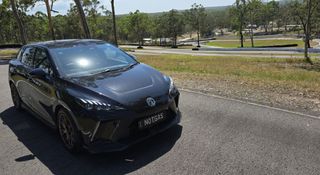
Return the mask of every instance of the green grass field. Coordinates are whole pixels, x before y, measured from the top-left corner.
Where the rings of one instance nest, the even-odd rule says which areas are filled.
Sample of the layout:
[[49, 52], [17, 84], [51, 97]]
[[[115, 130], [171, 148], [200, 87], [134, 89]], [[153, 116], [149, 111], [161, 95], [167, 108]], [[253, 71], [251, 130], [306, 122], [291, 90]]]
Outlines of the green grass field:
[[[302, 48], [304, 46], [304, 42], [301, 40], [279, 40], [274, 39], [274, 40], [254, 40], [255, 46], [265, 46], [280, 45], [293, 44], [297, 44], [299, 48]], [[232, 40], [215, 40], [217, 41], [213, 41], [206, 44], [209, 46], [213, 46], [227, 48], [236, 48], [240, 47], [240, 41]], [[244, 47], [251, 47], [251, 41], [250, 39], [246, 39], [244, 43]], [[312, 45], [316, 45], [318, 43], [312, 42]]]
[[0, 56], [11, 56], [17, 54], [18, 50], [16, 49], [3, 49], [5, 50], [0, 50]]
[[202, 75], [214, 77], [220, 77], [224, 79], [232, 78], [232, 79], [236, 78], [242, 81], [253, 81], [251, 82], [266, 84], [276, 82], [284, 86], [289, 88], [293, 86], [301, 88], [313, 89], [320, 92], [320, 72], [320, 68], [311, 67], [301, 59], [287, 58], [258, 58], [230, 57], [204, 56], [172, 55], [141, 55], [138, 57], [140, 61], [153, 66], [158, 69], [165, 72], [182, 73], [188, 73], [195, 76], [201, 77]]

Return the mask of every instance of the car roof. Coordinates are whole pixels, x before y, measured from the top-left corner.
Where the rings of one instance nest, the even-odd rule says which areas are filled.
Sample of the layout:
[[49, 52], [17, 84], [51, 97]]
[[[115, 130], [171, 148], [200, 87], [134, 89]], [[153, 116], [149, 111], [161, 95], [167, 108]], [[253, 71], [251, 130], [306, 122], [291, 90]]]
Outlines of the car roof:
[[84, 45], [95, 44], [99, 44], [106, 43], [105, 41], [92, 39], [68, 39], [66, 40], [58, 40], [48, 41], [33, 43], [26, 45], [27, 46], [40, 46], [45, 47], [49, 49], [58, 48], [63, 48], [74, 47], [76, 45]]

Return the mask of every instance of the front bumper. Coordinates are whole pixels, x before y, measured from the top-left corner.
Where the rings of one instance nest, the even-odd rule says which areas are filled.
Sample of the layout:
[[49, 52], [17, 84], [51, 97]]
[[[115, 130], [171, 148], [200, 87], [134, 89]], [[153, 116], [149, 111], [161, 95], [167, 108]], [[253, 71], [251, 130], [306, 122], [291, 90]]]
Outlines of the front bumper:
[[[84, 147], [88, 149], [88, 151], [93, 153], [108, 152], [112, 152], [124, 150], [130, 146], [166, 130], [171, 127], [180, 123], [181, 119], [181, 114], [178, 107], [179, 99], [179, 94], [165, 103], [160, 103], [157, 107], [148, 109], [146, 110], [142, 110], [118, 112], [111, 114], [107, 117], [103, 117], [103, 115], [97, 115], [96, 120], [92, 120], [89, 116], [91, 114], [85, 114], [79, 115], [78, 121], [80, 124], [84, 143]], [[164, 120], [157, 123], [149, 127], [144, 129], [140, 129], [138, 123], [142, 120], [148, 117], [153, 116], [161, 112], [166, 116]]]
[[173, 126], [177, 125], [181, 120], [181, 111], [176, 111], [178, 112], [171, 116], [166, 120], [150, 128], [142, 130], [136, 129], [138, 128], [132, 128], [128, 130], [130, 130], [130, 134], [126, 137], [122, 138], [118, 140], [98, 139], [96, 139], [85, 146], [89, 152], [94, 153], [108, 152], [112, 152], [121, 151], [126, 149], [131, 146], [149, 138], [155, 135], [165, 131]]

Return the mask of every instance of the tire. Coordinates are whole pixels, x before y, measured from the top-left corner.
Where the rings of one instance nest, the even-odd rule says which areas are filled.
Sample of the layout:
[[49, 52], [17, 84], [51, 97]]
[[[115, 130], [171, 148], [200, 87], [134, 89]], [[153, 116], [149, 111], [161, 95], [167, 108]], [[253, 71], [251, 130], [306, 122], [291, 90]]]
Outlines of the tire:
[[64, 109], [60, 109], [57, 114], [57, 126], [59, 133], [61, 139], [66, 149], [72, 153], [77, 153], [81, 151], [82, 151], [82, 147], [83, 143], [81, 137], [81, 135], [76, 126], [72, 118], [68, 112]]
[[22, 101], [18, 92], [15, 86], [13, 86], [15, 85], [11, 83], [10, 86], [11, 91], [11, 95], [14, 106], [15, 109], [19, 111], [23, 110], [22, 109]]

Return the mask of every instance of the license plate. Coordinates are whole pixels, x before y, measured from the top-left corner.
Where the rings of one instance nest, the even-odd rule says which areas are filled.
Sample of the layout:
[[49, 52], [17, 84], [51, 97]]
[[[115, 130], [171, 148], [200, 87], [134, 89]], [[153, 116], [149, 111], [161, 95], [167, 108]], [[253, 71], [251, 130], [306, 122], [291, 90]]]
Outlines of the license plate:
[[156, 124], [164, 120], [165, 118], [165, 116], [163, 112], [158, 114], [157, 114], [150, 117], [144, 119], [138, 122], [139, 128], [142, 129], [147, 128]]

